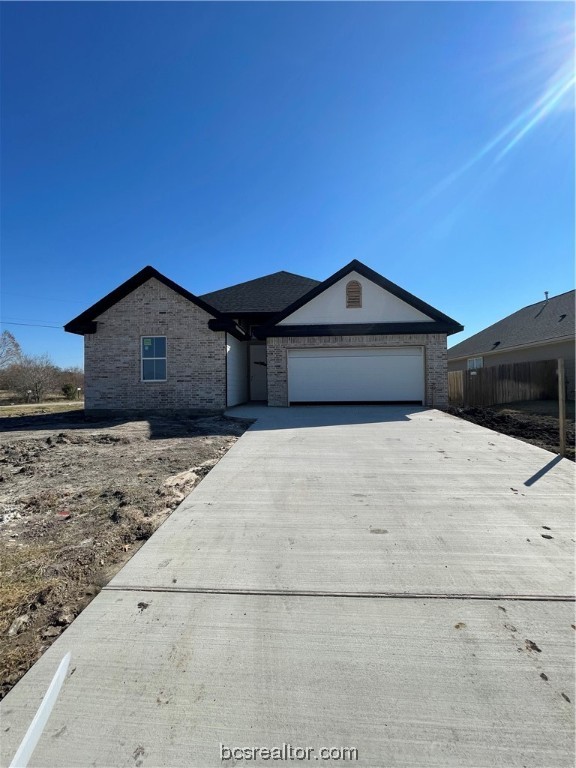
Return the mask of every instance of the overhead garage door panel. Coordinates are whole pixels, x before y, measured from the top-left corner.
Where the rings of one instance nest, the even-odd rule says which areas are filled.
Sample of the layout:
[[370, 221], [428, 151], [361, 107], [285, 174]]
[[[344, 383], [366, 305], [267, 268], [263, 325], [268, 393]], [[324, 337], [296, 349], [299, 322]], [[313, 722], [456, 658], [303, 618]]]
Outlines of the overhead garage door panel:
[[397, 348], [352, 348], [340, 349], [330, 348], [322, 349], [314, 348], [288, 351], [288, 385], [290, 402], [422, 402], [424, 395], [424, 378], [423, 351], [421, 347], [401, 347]]

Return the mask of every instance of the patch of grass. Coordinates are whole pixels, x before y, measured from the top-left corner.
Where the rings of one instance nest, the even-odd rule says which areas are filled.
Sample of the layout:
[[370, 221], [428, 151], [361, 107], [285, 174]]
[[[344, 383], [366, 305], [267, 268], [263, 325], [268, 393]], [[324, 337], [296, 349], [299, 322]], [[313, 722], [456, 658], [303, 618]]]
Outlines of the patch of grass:
[[58, 579], [43, 576], [44, 569], [52, 562], [55, 550], [54, 545], [42, 544], [28, 544], [24, 546], [1, 542], [0, 547], [0, 634], [7, 632], [15, 618], [21, 615], [38, 603], [45, 602], [46, 597], [57, 584]]
[[[25, 404], [25, 399], [21, 393], [12, 390], [0, 389], [0, 405], [6, 405]], [[45, 398], [43, 402], [51, 404], [67, 402], [65, 397], [60, 393], [51, 392], [46, 394]]]
[[0, 405], [0, 417], [13, 417], [55, 413], [64, 413], [70, 411], [79, 411], [84, 409], [84, 401], [62, 401], [52, 403], [52, 402], [36, 404]]
[[17, 644], [2, 649], [2, 654], [0, 662], [0, 678], [4, 684], [8, 682], [16, 682], [19, 676], [20, 669], [23, 674], [40, 655], [40, 643], [36, 638], [28, 634]]

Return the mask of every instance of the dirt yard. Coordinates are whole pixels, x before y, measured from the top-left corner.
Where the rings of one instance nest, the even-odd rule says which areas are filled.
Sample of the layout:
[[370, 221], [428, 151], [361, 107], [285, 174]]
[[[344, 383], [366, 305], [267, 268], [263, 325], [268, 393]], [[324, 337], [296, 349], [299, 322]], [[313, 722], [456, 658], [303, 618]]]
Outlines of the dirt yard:
[[[554, 453], [558, 453], [559, 435], [558, 405], [556, 401], [527, 401], [489, 407], [450, 407], [447, 412], [480, 425], [525, 441], [538, 446]], [[575, 461], [575, 417], [574, 402], [568, 402], [566, 406], [567, 426], [567, 458]]]
[[101, 422], [86, 419], [80, 411], [5, 416], [4, 408], [0, 413], [0, 699], [4, 696], [37, 659], [229, 449], [250, 424], [221, 417], [183, 418]]

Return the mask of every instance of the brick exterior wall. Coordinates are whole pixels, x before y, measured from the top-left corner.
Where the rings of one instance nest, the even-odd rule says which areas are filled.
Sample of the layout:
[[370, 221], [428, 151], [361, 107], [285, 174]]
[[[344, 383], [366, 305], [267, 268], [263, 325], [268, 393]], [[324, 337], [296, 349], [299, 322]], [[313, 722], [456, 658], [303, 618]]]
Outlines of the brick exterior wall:
[[[212, 332], [207, 325], [210, 315], [157, 280], [152, 279], [145, 283], [97, 318], [97, 333], [85, 335], [85, 402], [87, 411], [114, 410], [220, 410], [226, 408], [226, 349], [225, 332]], [[141, 381], [141, 336], [167, 336], [167, 380], [163, 382]]]
[[268, 405], [273, 406], [288, 406], [287, 350], [291, 348], [314, 347], [382, 347], [415, 345], [424, 346], [425, 366], [425, 406], [445, 409], [448, 405], [447, 346], [447, 334], [414, 334], [412, 335], [391, 335], [320, 337], [268, 337], [267, 345]]

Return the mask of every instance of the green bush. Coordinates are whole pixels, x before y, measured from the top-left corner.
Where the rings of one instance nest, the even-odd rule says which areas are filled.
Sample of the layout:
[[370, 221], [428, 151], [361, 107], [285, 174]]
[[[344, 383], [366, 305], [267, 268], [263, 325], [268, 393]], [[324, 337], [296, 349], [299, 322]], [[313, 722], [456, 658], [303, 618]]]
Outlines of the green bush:
[[61, 388], [64, 395], [67, 400], [74, 400], [77, 396], [77, 388], [72, 384], [68, 383], [64, 385]]

